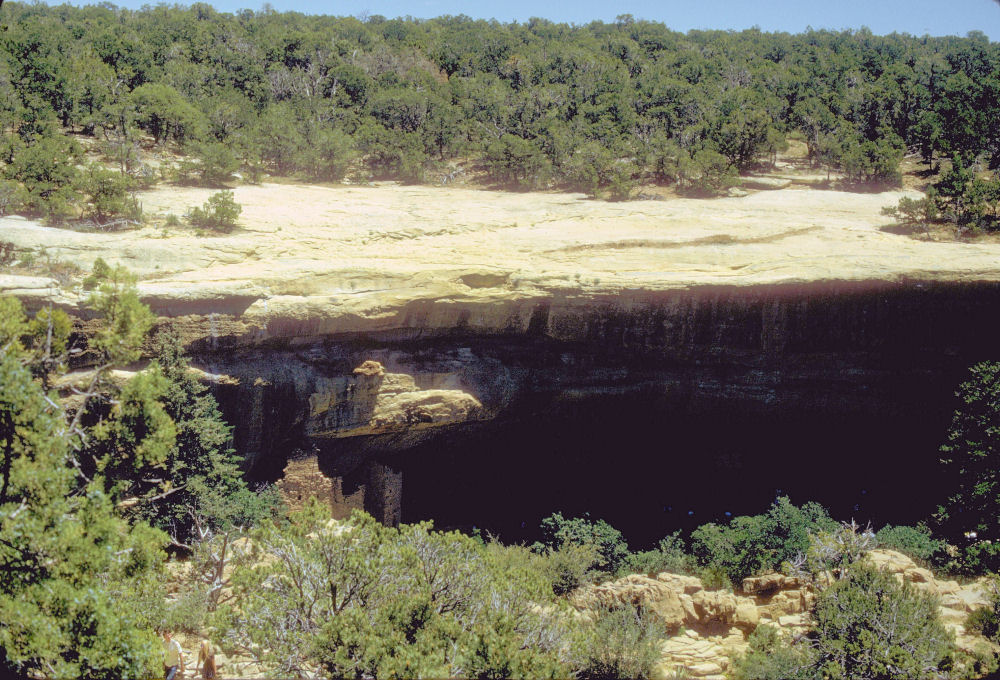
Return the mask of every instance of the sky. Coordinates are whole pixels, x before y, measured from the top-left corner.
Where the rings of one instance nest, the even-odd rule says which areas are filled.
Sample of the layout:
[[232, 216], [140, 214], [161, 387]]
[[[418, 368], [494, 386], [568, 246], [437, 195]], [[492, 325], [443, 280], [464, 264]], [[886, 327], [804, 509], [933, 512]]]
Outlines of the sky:
[[[387, 17], [410, 16], [420, 18], [464, 14], [477, 18], [494, 18], [505, 22], [526, 20], [532, 17], [582, 24], [597, 19], [610, 22], [618, 15], [628, 13], [639, 19], [661, 21], [674, 30], [709, 29], [740, 30], [756, 26], [766, 31], [800, 32], [808, 27], [838, 30], [866, 26], [876, 33], [906, 32], [915, 35], [964, 35], [973, 30], [981, 31], [994, 40], [1000, 40], [1000, 0], [767, 0], [549, 0], [507, 0], [501, 3], [470, 2], [463, 0], [338, 0], [327, 2], [300, 0], [270, 0], [271, 7], [279, 11], [292, 10], [313, 14], [350, 15], [379, 14]], [[210, 0], [209, 4], [225, 12], [246, 8], [258, 10], [264, 5], [262, 0]], [[145, 4], [157, 4], [156, 0], [118, 0], [113, 4], [137, 9]], [[72, 4], [97, 4], [79, 0]]]

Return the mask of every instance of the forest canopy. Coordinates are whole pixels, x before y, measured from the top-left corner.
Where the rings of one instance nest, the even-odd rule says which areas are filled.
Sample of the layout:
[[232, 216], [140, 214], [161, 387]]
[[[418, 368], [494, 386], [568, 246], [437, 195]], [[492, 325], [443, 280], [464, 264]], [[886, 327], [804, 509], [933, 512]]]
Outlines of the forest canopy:
[[[897, 185], [903, 154], [919, 153], [928, 164], [941, 156], [994, 167], [1000, 162], [1000, 48], [980, 32], [961, 37], [874, 36], [869, 30], [784, 33], [704, 31], [676, 32], [663, 25], [623, 15], [616, 22], [567, 25], [536, 18], [512, 25], [451, 15], [428, 20], [315, 16], [269, 10], [222, 13], [205, 4], [120, 9], [110, 4], [82, 7], [4, 3], [0, 39], [0, 159], [4, 165], [3, 208], [51, 216], [135, 214], [126, 194], [138, 184], [163, 179], [164, 168], [149, 161], [149, 149], [170, 147], [191, 159], [171, 179], [220, 186], [238, 176], [255, 182], [264, 172], [337, 182], [353, 167], [366, 178], [445, 182], [471, 160], [495, 186], [528, 188], [557, 187], [623, 198], [640, 182], [672, 184], [689, 193], [718, 193], [732, 185], [732, 177], [772, 158], [790, 135], [804, 142], [815, 165], [839, 170], [849, 184]], [[87, 141], [127, 178], [118, 183], [100, 172], [80, 170], [81, 141]]]

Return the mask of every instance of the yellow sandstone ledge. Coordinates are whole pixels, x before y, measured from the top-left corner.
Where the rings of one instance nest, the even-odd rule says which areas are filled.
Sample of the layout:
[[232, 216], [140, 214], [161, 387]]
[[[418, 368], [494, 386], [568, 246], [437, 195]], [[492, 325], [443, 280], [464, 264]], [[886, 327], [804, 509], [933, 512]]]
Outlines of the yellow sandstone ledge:
[[[190, 227], [149, 227], [121, 234], [85, 233], [48, 227], [19, 218], [0, 218], [0, 239], [24, 248], [43, 249], [46, 260], [69, 265], [60, 282], [37, 273], [0, 272], [0, 292], [73, 308], [81, 299], [79, 281], [97, 257], [127, 266], [140, 276], [140, 293], [161, 316], [228, 315], [243, 331], [280, 336], [456, 326], [496, 328], [512, 322], [526, 326], [538, 301], [551, 301], [565, 310], [613, 299], [621, 305], [643, 304], [648, 295], [707, 286], [743, 287], [853, 281], [1000, 281], [1000, 244], [922, 241], [880, 229], [892, 222], [878, 211], [914, 192], [851, 193], [794, 187], [730, 198], [647, 200], [613, 203], [590, 200], [579, 194], [497, 192], [420, 186], [318, 186], [268, 184], [236, 187], [235, 198], [243, 207], [240, 227], [231, 234], [200, 236]], [[204, 201], [213, 190], [193, 188], [160, 188], [140, 196], [146, 215], [180, 214]]]

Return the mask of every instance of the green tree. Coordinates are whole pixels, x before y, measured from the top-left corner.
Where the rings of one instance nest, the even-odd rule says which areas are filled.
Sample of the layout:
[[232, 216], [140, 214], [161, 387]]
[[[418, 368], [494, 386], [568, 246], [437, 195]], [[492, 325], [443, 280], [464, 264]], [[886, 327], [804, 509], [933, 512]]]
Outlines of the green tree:
[[537, 188], [543, 185], [551, 169], [549, 161], [538, 147], [530, 141], [510, 134], [506, 134], [488, 145], [485, 156], [486, 166], [492, 178], [500, 184], [523, 188]]
[[146, 573], [162, 561], [163, 535], [143, 525], [130, 527], [114, 516], [111, 504], [96, 485], [82, 483], [72, 463], [74, 456], [65, 415], [52, 397], [45, 394], [24, 365], [15, 346], [9, 342], [0, 349], [0, 571], [5, 575], [0, 581], [0, 669], [6, 675], [21, 677], [40, 675], [53, 678], [103, 678], [136, 677], [156, 673], [160, 648], [142, 615], [116, 601], [114, 595], [126, 583]]
[[259, 117], [252, 137], [267, 141], [261, 148], [261, 158], [279, 173], [289, 173], [294, 169], [296, 156], [306, 147], [306, 140], [298, 127], [295, 109], [288, 102], [280, 102], [269, 107]]
[[735, 659], [733, 666], [733, 677], [737, 680], [812, 680], [818, 677], [816, 667], [818, 656], [808, 639], [793, 645], [774, 625], [762, 624], [757, 627], [748, 638], [748, 648], [745, 654]]
[[891, 574], [863, 565], [851, 570], [850, 575], [822, 592], [818, 599], [815, 612], [816, 626], [813, 635], [819, 656], [818, 666], [823, 676], [835, 679], [846, 678], [875, 678], [880, 679], [937, 678], [944, 671], [953, 648], [953, 637], [940, 620], [938, 614], [938, 603], [935, 597], [918, 591], [910, 583], [901, 583]]
[[310, 178], [329, 181], [339, 181], [344, 178], [355, 155], [353, 140], [341, 131], [332, 129], [320, 128], [312, 136], [311, 143], [305, 146], [297, 152], [294, 158], [295, 165], [302, 169]]
[[603, 520], [591, 520], [588, 516], [573, 518], [564, 518], [561, 512], [557, 512], [543, 519], [540, 525], [542, 536], [541, 541], [535, 543], [531, 548], [537, 552], [557, 551], [568, 545], [591, 546], [596, 549], [595, 561], [590, 568], [613, 573], [618, 570], [629, 555], [628, 546], [620, 531], [616, 529]]
[[882, 208], [881, 213], [897, 219], [903, 225], [927, 225], [937, 220], [938, 212], [936, 200], [936, 191], [930, 195], [919, 199], [915, 199], [905, 196], [901, 198], [896, 206], [887, 206]]
[[99, 316], [100, 322], [90, 342], [91, 347], [97, 354], [100, 366], [105, 369], [113, 365], [125, 365], [137, 360], [141, 354], [142, 345], [153, 323], [154, 316], [147, 306], [140, 301], [135, 285], [137, 278], [123, 266], [111, 267], [99, 257], [95, 262], [92, 274], [84, 280], [84, 289], [90, 291], [85, 305]]
[[945, 210], [946, 216], [957, 222], [964, 221], [966, 210], [968, 188], [974, 177], [973, 172], [967, 168], [961, 156], [955, 154], [952, 159], [951, 167], [942, 174], [940, 179], [934, 186], [940, 199], [940, 203]]
[[686, 552], [684, 542], [680, 536], [680, 530], [660, 540], [657, 549], [632, 553], [627, 557], [617, 573], [622, 576], [639, 573], [653, 577], [662, 572], [667, 572], [683, 574], [695, 572], [696, 563], [694, 557]]
[[25, 190], [24, 203], [28, 210], [58, 219], [62, 219], [71, 215], [77, 198], [73, 188], [78, 179], [79, 172], [76, 166], [81, 157], [81, 149], [76, 142], [64, 137], [42, 137], [16, 150], [11, 161], [4, 170], [8, 178], [21, 183]]
[[681, 188], [685, 191], [695, 195], [705, 195], [710, 196], [723, 194], [731, 188], [740, 184], [735, 167], [722, 155], [710, 149], [700, 149], [693, 156], [681, 158], [679, 170]]
[[712, 135], [718, 149], [740, 172], [744, 172], [757, 162], [759, 157], [770, 150], [769, 144], [772, 140], [772, 126], [771, 119], [760, 97], [741, 88], [734, 93], [728, 93], [720, 106], [719, 117]]
[[848, 143], [840, 157], [840, 163], [847, 181], [862, 184], [899, 186], [902, 178], [899, 168], [903, 155], [903, 147], [885, 138], [875, 141], [866, 140], [859, 143]]
[[932, 559], [940, 557], [945, 551], [947, 546], [944, 541], [934, 537], [930, 529], [922, 524], [915, 527], [907, 526], [884, 526], [875, 535], [875, 541], [878, 546], [900, 551], [918, 560], [926, 562]]
[[933, 111], [922, 111], [913, 129], [913, 136], [919, 148], [923, 162], [932, 168], [935, 153], [940, 149], [942, 134], [942, 124], [939, 116]]
[[828, 515], [822, 506], [811, 502], [799, 507], [794, 506], [787, 497], [780, 497], [764, 515], [734, 517], [726, 526], [710, 523], [698, 527], [692, 534], [692, 551], [702, 566], [718, 567], [724, 570], [734, 587], [740, 587], [744, 578], [769, 570], [777, 569], [785, 562], [808, 553], [812, 535], [825, 531], [837, 531], [838, 525]]
[[782, 637], [775, 627], [761, 626], [751, 635], [748, 652], [734, 664], [735, 677], [740, 680], [821, 679], [872, 678], [882, 680], [913, 678], [940, 678], [952, 668], [953, 637], [940, 620], [937, 599], [932, 595], [918, 591], [910, 583], [901, 583], [892, 575], [862, 562], [855, 565], [846, 577], [820, 592], [814, 613], [816, 624], [806, 639], [794, 642]]
[[164, 457], [160, 469], [164, 481], [150, 488], [134, 511], [152, 525], [168, 532], [175, 546], [192, 551], [195, 541], [234, 529], [248, 529], [276, 512], [276, 499], [272, 493], [251, 491], [243, 479], [238, 457], [232, 446], [232, 429], [223, 419], [215, 399], [193, 374], [176, 332], [172, 327], [159, 330], [154, 340], [154, 374], [163, 378], [163, 385], [159, 398], [163, 411], [172, 421], [175, 432], [173, 444]]
[[966, 569], [1000, 568], [1000, 539], [1000, 479], [997, 472], [1000, 467], [1000, 363], [983, 362], [971, 367], [969, 379], [960, 385], [956, 394], [959, 404], [953, 415], [946, 441], [940, 448], [944, 477], [941, 485], [947, 496], [937, 509], [935, 519], [944, 536], [965, 548]]
[[181, 143], [191, 139], [197, 139], [205, 134], [207, 125], [203, 114], [186, 100], [181, 93], [171, 86], [163, 83], [146, 83], [132, 91], [130, 95], [136, 111], [136, 121], [141, 128], [154, 137], [156, 144], [171, 140]]
[[15, 182], [4, 180], [0, 180], [0, 216], [4, 216], [10, 213], [15, 213], [22, 209], [27, 200], [27, 196], [23, 188]]
[[577, 677], [604, 680], [653, 677], [655, 667], [661, 657], [661, 647], [667, 634], [660, 621], [642, 609], [627, 604], [609, 609], [600, 608], [597, 612], [593, 627], [587, 630], [582, 642], [580, 671]]

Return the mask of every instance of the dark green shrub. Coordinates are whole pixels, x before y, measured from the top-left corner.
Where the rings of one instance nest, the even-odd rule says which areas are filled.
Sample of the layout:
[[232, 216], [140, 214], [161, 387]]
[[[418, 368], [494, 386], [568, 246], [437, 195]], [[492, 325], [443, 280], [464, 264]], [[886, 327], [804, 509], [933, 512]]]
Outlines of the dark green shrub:
[[715, 564], [697, 567], [695, 574], [702, 582], [704, 586], [708, 590], [721, 590], [733, 587], [727, 571], [722, 566]]
[[487, 145], [484, 157], [486, 168], [493, 180], [501, 184], [527, 189], [543, 186], [551, 171], [551, 163], [536, 143], [511, 134], [506, 134]]
[[759, 626], [751, 637], [749, 651], [734, 664], [734, 676], [739, 680], [769, 680], [805, 678], [844, 680], [851, 678], [892, 679], [940, 678], [953, 666], [953, 638], [939, 619], [937, 599], [900, 582], [892, 575], [860, 562], [845, 577], [820, 593], [814, 613], [816, 625], [803, 644], [791, 644], [770, 626]]
[[323, 628], [316, 652], [330, 677], [454, 677], [456, 669], [462, 669], [465, 676], [487, 678], [528, 677], [563, 677], [569, 675], [569, 669], [543, 647], [524, 644], [512, 616], [499, 615], [481, 623], [473, 630], [466, 630], [451, 617], [442, 614], [425, 593], [400, 596], [370, 613], [356, 608], [333, 617]]
[[929, 561], [942, 554], [947, 547], [945, 541], [933, 538], [930, 529], [923, 525], [919, 525], [915, 527], [905, 526], [885, 526], [875, 534], [876, 543], [878, 547], [896, 550], [904, 553], [918, 560]]
[[185, 583], [176, 596], [161, 605], [162, 612], [160, 616], [159, 627], [167, 630], [197, 635], [203, 630], [208, 612], [208, 596], [207, 589], [202, 583]]
[[520, 547], [509, 548], [453, 532], [436, 532], [427, 524], [385, 527], [360, 511], [344, 522], [331, 523], [328, 509], [314, 503], [279, 526], [266, 523], [253, 536], [254, 549], [262, 556], [234, 574], [234, 600], [221, 605], [214, 619], [229, 639], [284, 676], [321, 668], [334, 677], [571, 677], [575, 669], [570, 664], [571, 631], [554, 598], [539, 557]]
[[810, 535], [838, 529], [837, 523], [830, 518], [823, 507], [811, 502], [796, 508], [786, 496], [777, 500], [765, 515], [734, 517], [728, 525], [706, 524], [692, 532], [692, 551], [701, 566], [717, 566], [724, 570], [734, 587], [740, 587], [744, 578], [769, 570], [776, 570], [785, 562], [807, 553], [810, 546]]
[[542, 520], [540, 527], [542, 531], [542, 541], [535, 544], [532, 548], [537, 552], [543, 552], [547, 550], [558, 550], [568, 544], [595, 546], [597, 555], [592, 568], [610, 573], [617, 572], [628, 555], [628, 547], [620, 531], [616, 529], [602, 520], [593, 521], [587, 516], [576, 518], [565, 518], [558, 512]]
[[938, 209], [933, 196], [929, 196], [919, 199], [914, 199], [905, 196], [899, 199], [897, 206], [887, 206], [882, 208], [881, 214], [895, 218], [903, 225], [915, 225], [919, 224], [926, 225], [936, 220], [938, 215]]
[[234, 200], [232, 191], [221, 191], [211, 196], [202, 208], [192, 208], [189, 214], [189, 220], [193, 225], [213, 229], [219, 231], [230, 232], [235, 226], [243, 208]]
[[897, 138], [891, 139], [882, 138], [877, 141], [867, 141], [846, 144], [840, 162], [848, 182], [881, 186], [899, 186], [903, 180], [899, 167], [904, 151], [901, 141]]
[[0, 217], [11, 213], [15, 213], [22, 208], [27, 198], [26, 192], [20, 185], [15, 182], [4, 180], [0, 180]]
[[907, 679], [939, 677], [949, 660], [953, 647], [953, 637], [939, 619], [937, 599], [897, 580], [893, 575], [862, 564], [853, 568], [848, 576], [825, 590], [819, 596], [815, 612], [816, 626], [813, 634], [816, 648], [819, 653], [819, 669], [824, 676], [834, 679], [845, 678], [862, 678]]
[[[62, 204], [73, 203], [72, 187], [78, 179], [80, 172], [77, 166], [82, 156], [82, 150], [74, 139], [61, 136], [35, 138], [30, 145], [19, 146], [4, 169], [5, 177], [20, 184], [25, 189], [21, 196], [24, 207], [31, 212], [47, 215], [60, 214]], [[56, 202], [58, 206], [49, 206]]]
[[588, 141], [578, 147], [562, 166], [571, 187], [584, 192], [593, 197], [599, 196], [602, 188], [607, 187], [611, 200], [624, 200], [628, 198], [634, 186], [633, 176], [639, 171], [633, 159], [621, 157], [628, 152], [624, 149], [611, 150], [599, 141]]
[[680, 179], [680, 187], [683, 192], [697, 196], [714, 196], [724, 194], [731, 188], [739, 185], [740, 181], [735, 168], [726, 157], [715, 151], [708, 149], [702, 149], [690, 156], [682, 155], [679, 160], [678, 174]]
[[566, 595], [581, 586], [594, 581], [595, 570], [594, 565], [600, 561], [597, 547], [591, 544], [580, 545], [572, 543], [564, 543], [558, 550], [546, 549], [545, 553], [546, 567], [552, 586], [553, 593], [557, 595]]
[[395, 129], [388, 129], [376, 123], [367, 123], [360, 127], [356, 135], [359, 148], [364, 154], [364, 162], [374, 178], [381, 179], [395, 179], [407, 183], [419, 183], [424, 179], [428, 157], [418, 134]]
[[990, 540], [973, 540], [944, 555], [936, 564], [945, 571], [968, 576], [977, 576], [989, 571], [995, 571], [1000, 563], [1000, 545]]

